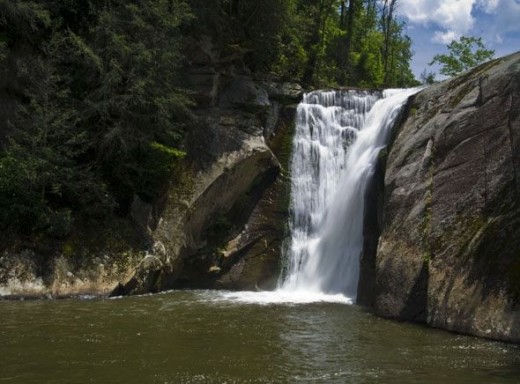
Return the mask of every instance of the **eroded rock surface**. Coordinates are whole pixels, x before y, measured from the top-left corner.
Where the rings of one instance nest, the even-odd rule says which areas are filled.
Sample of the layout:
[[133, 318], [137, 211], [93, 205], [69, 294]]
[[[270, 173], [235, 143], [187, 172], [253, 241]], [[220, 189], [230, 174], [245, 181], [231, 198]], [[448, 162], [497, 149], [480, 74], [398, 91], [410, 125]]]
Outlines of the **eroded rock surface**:
[[[114, 294], [132, 294], [176, 288], [271, 289], [275, 287], [279, 269], [281, 248], [286, 233], [289, 187], [287, 172], [293, 128], [295, 106], [303, 91], [297, 84], [281, 83], [253, 78], [243, 65], [243, 52], [233, 52], [223, 56], [212, 44], [211, 38], [205, 37], [194, 43], [188, 57], [190, 64], [187, 73], [187, 79], [198, 103], [195, 113], [199, 124], [193, 133], [190, 148], [191, 157], [178, 171], [177, 185], [171, 187], [164, 201], [155, 205], [161, 206], [159, 219], [155, 219], [153, 208], [136, 204], [135, 216], [141, 217], [138, 224], [150, 234], [150, 244], [160, 244], [161, 255], [152, 250], [147, 254], [156, 257], [159, 262], [140, 264], [133, 275], [118, 286]], [[153, 230], [149, 230], [151, 222], [156, 224]], [[151, 217], [142, 217], [148, 211]]]
[[378, 314], [389, 317], [428, 323], [432, 326], [469, 334], [520, 342], [520, 54], [515, 54], [483, 65], [461, 76], [430, 87], [418, 93], [408, 107], [408, 116], [399, 128], [387, 158], [381, 232], [375, 260], [367, 260], [360, 279], [375, 279], [370, 293], [360, 284], [362, 303], [373, 307]]

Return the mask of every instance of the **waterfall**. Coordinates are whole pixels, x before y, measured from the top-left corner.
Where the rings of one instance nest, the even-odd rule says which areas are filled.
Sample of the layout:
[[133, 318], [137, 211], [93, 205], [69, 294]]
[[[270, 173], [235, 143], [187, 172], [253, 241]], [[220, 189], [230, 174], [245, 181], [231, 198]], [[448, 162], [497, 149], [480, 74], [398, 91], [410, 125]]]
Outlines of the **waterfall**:
[[400, 90], [388, 90], [378, 94], [360, 91], [347, 91], [313, 92], [305, 95], [298, 107], [291, 165], [292, 188], [291, 195], [290, 243], [286, 251], [287, 266], [279, 290], [287, 292], [301, 292], [333, 294], [342, 294], [355, 302], [359, 272], [359, 261], [363, 246], [363, 231], [364, 197], [367, 183], [371, 176], [380, 150], [386, 145], [389, 132], [407, 98], [419, 89]]

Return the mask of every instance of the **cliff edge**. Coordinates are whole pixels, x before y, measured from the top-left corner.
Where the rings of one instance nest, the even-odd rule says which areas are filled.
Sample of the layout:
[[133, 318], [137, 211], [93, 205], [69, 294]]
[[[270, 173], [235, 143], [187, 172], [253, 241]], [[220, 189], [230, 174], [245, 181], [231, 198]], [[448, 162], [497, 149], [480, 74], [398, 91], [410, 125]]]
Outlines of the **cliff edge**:
[[372, 307], [377, 314], [387, 317], [419, 322], [453, 331], [497, 339], [520, 342], [520, 52], [482, 65], [460, 76], [424, 89], [410, 101], [401, 124], [397, 127], [386, 161], [383, 194], [378, 225], [372, 225], [380, 234], [377, 251], [363, 256], [360, 283], [360, 303]]

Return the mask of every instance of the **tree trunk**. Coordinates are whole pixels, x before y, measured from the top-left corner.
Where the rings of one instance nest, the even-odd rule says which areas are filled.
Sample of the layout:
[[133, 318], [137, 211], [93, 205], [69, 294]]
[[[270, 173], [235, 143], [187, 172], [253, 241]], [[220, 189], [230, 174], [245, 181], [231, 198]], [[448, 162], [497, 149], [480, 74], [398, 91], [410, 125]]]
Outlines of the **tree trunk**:
[[360, 4], [359, 3], [360, 0], [350, 0], [349, 5], [347, 19], [347, 23], [345, 45], [345, 50], [344, 65], [346, 71], [351, 72], [351, 66], [352, 62], [351, 57], [351, 50], [353, 38], [354, 31], [354, 27], [356, 15]]
[[307, 61], [305, 70], [303, 75], [302, 82], [309, 85], [313, 83], [314, 77], [318, 62], [318, 52], [321, 47], [324, 29], [329, 15], [328, 12], [332, 1], [336, 0], [321, 0], [319, 4], [318, 13], [314, 26], [311, 39], [309, 41], [307, 49], [309, 53], [309, 58]]
[[396, 6], [397, 0], [385, 0], [384, 2], [382, 18], [382, 22], [384, 37], [383, 59], [384, 69], [384, 84], [387, 85], [389, 80], [389, 61], [391, 54], [390, 52], [391, 48], [392, 33], [391, 29], [392, 29], [393, 16]]

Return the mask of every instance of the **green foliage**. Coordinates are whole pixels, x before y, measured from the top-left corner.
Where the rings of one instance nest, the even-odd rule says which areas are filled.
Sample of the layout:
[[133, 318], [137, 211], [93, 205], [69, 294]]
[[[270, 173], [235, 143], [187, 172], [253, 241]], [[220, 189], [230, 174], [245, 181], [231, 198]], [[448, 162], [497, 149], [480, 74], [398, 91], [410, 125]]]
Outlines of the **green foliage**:
[[441, 74], [452, 77], [477, 65], [493, 58], [494, 54], [494, 50], [487, 50], [482, 42], [482, 38], [461, 36], [459, 40], [453, 40], [447, 47], [449, 51], [449, 54], [441, 54], [435, 55], [430, 65], [437, 63], [442, 65], [440, 72]]
[[411, 48], [411, 39], [405, 35], [403, 37], [404, 25], [393, 21], [391, 29], [391, 35], [389, 45], [387, 64], [385, 71], [385, 79], [384, 84], [386, 87], [405, 86], [414, 86], [419, 85], [412, 72], [409, 64], [413, 55]]
[[[308, 53], [307, 67], [303, 78], [304, 82], [325, 86], [329, 85], [346, 85], [368, 87], [382, 87], [410, 86], [417, 84], [409, 66], [412, 56], [411, 41], [404, 33], [404, 25], [395, 19], [392, 12], [388, 13], [379, 7], [376, 1], [325, 1], [316, 2], [301, 0], [300, 2], [306, 31], [302, 32], [303, 45]], [[393, 8], [398, 2], [393, 1]]]
[[18, 75], [29, 82], [25, 90], [29, 103], [20, 104], [13, 123], [8, 146], [0, 158], [2, 185], [0, 192], [2, 224], [25, 232], [44, 230], [53, 235], [63, 235], [67, 232], [62, 224], [57, 231], [57, 217], [68, 218], [60, 221], [71, 224], [70, 209], [81, 210], [88, 205], [86, 212], [90, 215], [97, 213], [102, 214], [111, 209], [112, 201], [107, 195], [105, 185], [99, 182], [88, 166], [81, 164], [78, 160], [85, 152], [85, 133], [78, 130], [76, 125], [79, 118], [76, 111], [69, 106], [70, 93], [64, 86], [64, 76], [58, 74], [54, 61], [62, 41], [62, 36], [56, 32], [50, 41], [41, 47], [45, 55], [25, 58], [19, 62]]
[[284, 48], [283, 40], [286, 39], [285, 35], [290, 34], [290, 25], [286, 24], [291, 18], [291, 12], [294, 6], [294, 1], [268, 0], [262, 1], [242, 1], [238, 17], [244, 29], [244, 34], [246, 43], [246, 47], [251, 48], [253, 52], [250, 65], [252, 70], [270, 70], [273, 62], [274, 64], [281, 55]]
[[6, 29], [4, 40], [12, 45], [21, 41], [25, 41], [34, 44], [42, 35], [42, 31], [51, 26], [52, 22], [52, 16], [47, 7], [42, 2], [15, 0], [0, 0], [0, 23], [1, 29]]
[[431, 85], [435, 83], [436, 81], [436, 76], [434, 72], [429, 72], [425, 69], [424, 69], [420, 76], [421, 83], [427, 85]]
[[302, 30], [302, 26], [305, 21], [301, 14], [297, 12], [296, 1], [292, 0], [286, 2], [287, 7], [286, 12], [286, 16], [279, 33], [279, 55], [274, 61], [270, 69], [282, 78], [289, 80], [300, 79], [302, 78], [306, 62], [309, 60], [309, 52], [303, 47]]
[[135, 154], [133, 157], [139, 161], [127, 166], [129, 173], [130, 171], [129, 179], [132, 183], [131, 187], [144, 201], [153, 202], [159, 195], [167, 184], [169, 178], [172, 174], [176, 162], [184, 157], [186, 153], [178, 149], [161, 144], [157, 142], [151, 142], [148, 147]]
[[38, 181], [39, 164], [34, 161], [29, 161], [21, 163], [17, 157], [4, 153], [0, 158], [0, 223], [2, 231], [12, 227], [25, 232], [37, 227], [46, 221], [46, 209], [45, 202], [42, 198]]
[[83, 83], [80, 87], [86, 107], [88, 125], [96, 145], [92, 148], [100, 162], [106, 178], [113, 187], [117, 199], [123, 207], [131, 200], [134, 193], [143, 193], [143, 179], [158, 184], [153, 176], [166, 175], [142, 167], [143, 155], [150, 147], [150, 143], [157, 141], [169, 146], [181, 145], [185, 123], [190, 117], [188, 100], [177, 86], [179, 73], [178, 69], [182, 58], [180, 51], [180, 25], [191, 17], [184, 2], [142, 0], [129, 3], [125, 1], [113, 1], [110, 8], [103, 7], [99, 13], [99, 21], [91, 30], [92, 42], [78, 41], [76, 48], [79, 55], [75, 59], [78, 63], [87, 56], [94, 65], [81, 68]]
[[[22, 86], [15, 116], [11, 122], [8, 141], [0, 153], [0, 226], [4, 229], [28, 234], [36, 232], [62, 238], [69, 233], [76, 220], [104, 220], [117, 206], [117, 212], [125, 214], [130, 200], [136, 194], [152, 201], [167, 182], [174, 163], [183, 157], [183, 137], [191, 116], [189, 110], [190, 102], [178, 86], [181, 61], [181, 25], [192, 17], [186, 2], [181, 0], [148, 0], [89, 2], [74, 0], [60, 2], [0, 1], [0, 32], [5, 31], [0, 40], [0, 58], [15, 64], [14, 75]], [[15, 55], [25, 46], [31, 46], [20, 58]]]
[[298, 80], [308, 85], [321, 87], [345, 85], [375, 87], [387, 86], [391, 87], [417, 85], [409, 65], [412, 56], [411, 41], [404, 33], [404, 25], [396, 19], [394, 10], [399, 4], [397, 0], [379, 2], [374, 0], [226, 0], [217, 3], [198, 0], [190, 0], [197, 19], [190, 31], [200, 35], [211, 35], [223, 49], [224, 57], [228, 54], [225, 48], [234, 47], [234, 52], [246, 53], [246, 65], [254, 72], [269, 72], [284, 80]]
[[380, 87], [384, 81], [384, 69], [380, 47], [382, 43], [382, 35], [372, 30], [364, 40], [360, 50], [360, 52], [355, 52], [353, 56], [353, 63], [355, 66], [354, 78], [356, 79], [356, 84], [363, 87]]
[[404, 34], [404, 27], [393, 16], [392, 10], [396, 3], [386, 1], [382, 12], [376, 0], [224, 0], [218, 1], [190, 0], [64, 0], [60, 1], [0, 0], [0, 56], [2, 75], [11, 79], [7, 93], [13, 95], [16, 107], [9, 122], [9, 131], [0, 151], [0, 229], [60, 237], [67, 236], [77, 221], [101, 220], [115, 214], [126, 215], [135, 194], [151, 203], [163, 193], [186, 151], [186, 134], [194, 120], [190, 110], [192, 105], [182, 87], [183, 45], [186, 39], [196, 39], [203, 35], [211, 36], [223, 62], [237, 64], [236, 70], [241, 72], [243, 64], [253, 73], [266, 72], [284, 80], [301, 80], [310, 85], [345, 85], [373, 87], [410, 85], [414, 80], [408, 65], [411, 59], [410, 40]]

